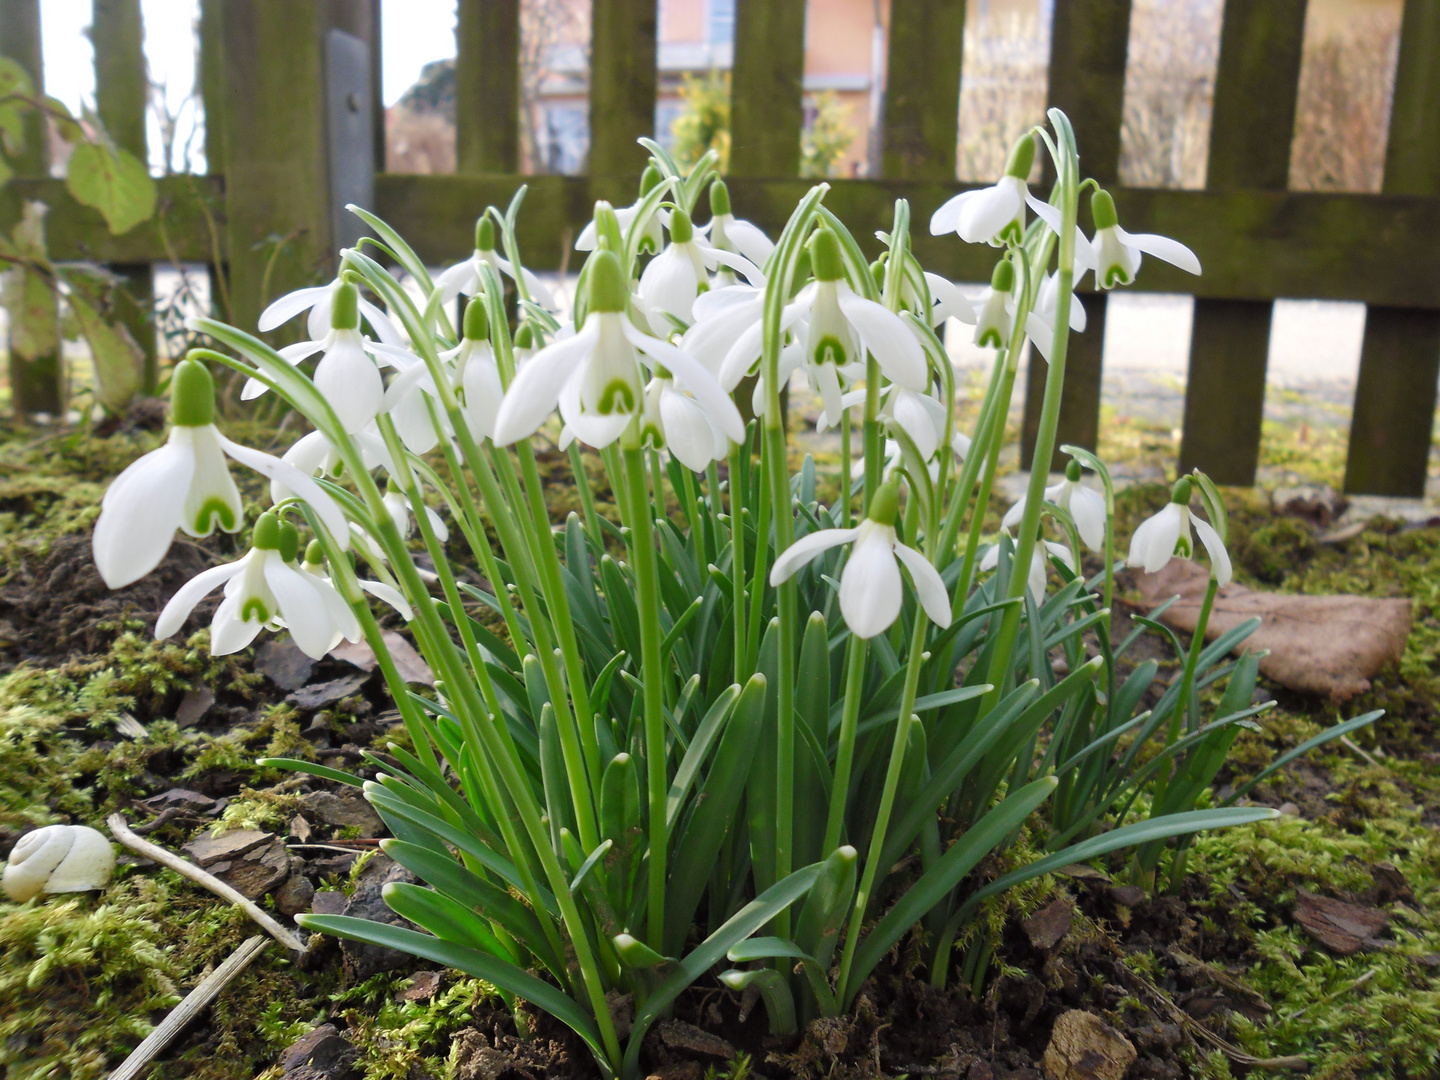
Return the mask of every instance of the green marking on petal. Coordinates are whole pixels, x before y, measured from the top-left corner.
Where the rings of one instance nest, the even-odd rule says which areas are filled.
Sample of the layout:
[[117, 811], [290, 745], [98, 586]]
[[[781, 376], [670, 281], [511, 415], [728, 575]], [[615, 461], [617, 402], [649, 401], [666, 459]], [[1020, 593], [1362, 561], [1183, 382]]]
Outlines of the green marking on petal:
[[838, 366], [844, 366], [848, 361], [848, 355], [844, 345], [839, 339], [832, 335], [825, 335], [815, 345], [812, 357], [814, 364], [832, 363]]
[[209, 536], [217, 524], [225, 532], [233, 533], [239, 531], [240, 523], [232, 506], [217, 497], [211, 497], [201, 505], [192, 524], [194, 534], [200, 536]]
[[629, 414], [636, 412], [637, 403], [633, 388], [624, 380], [616, 379], [606, 384], [601, 393], [596, 409], [600, 415]]
[[258, 622], [264, 624], [269, 622], [272, 616], [267, 607], [262, 600], [256, 597], [250, 597], [242, 606], [240, 614], [242, 622]]

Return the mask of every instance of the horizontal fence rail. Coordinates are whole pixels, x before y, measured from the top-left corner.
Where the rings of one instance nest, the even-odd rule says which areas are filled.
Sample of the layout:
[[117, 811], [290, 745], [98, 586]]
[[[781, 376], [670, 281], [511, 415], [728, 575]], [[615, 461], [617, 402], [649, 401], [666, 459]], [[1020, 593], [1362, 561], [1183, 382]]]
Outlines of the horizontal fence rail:
[[[1131, 15], [1131, 0], [1055, 0], [1048, 79], [1050, 103], [1066, 110], [1076, 125], [1084, 170], [1112, 189], [1125, 227], [1179, 237], [1196, 250], [1206, 270], [1198, 279], [1149, 259], [1137, 288], [1196, 296], [1180, 462], [1235, 484], [1253, 484], [1258, 459], [1271, 307], [1277, 297], [1353, 301], [1370, 304], [1347, 463], [1346, 490], [1393, 495], [1422, 494], [1430, 448], [1440, 350], [1440, 63], [1440, 2], [1405, 0], [1383, 193], [1337, 194], [1286, 191], [1308, 0], [1225, 0], [1205, 190], [1142, 189], [1118, 185], [1121, 113]], [[54, 179], [15, 179], [0, 213], [3, 228], [21, 199], [44, 200], [53, 258], [105, 262], [138, 281], [145, 264], [201, 262], [228, 268], [233, 319], [252, 326], [264, 297], [330, 277], [338, 236], [333, 159], [357, 160], [326, 121], [327, 88], [340, 74], [367, 90], [375, 134], [380, 135], [378, 0], [202, 0], [200, 80], [207, 113], [206, 150], [215, 174], [164, 178], [157, 219], [115, 238]], [[522, 182], [531, 188], [518, 233], [526, 262], [540, 270], [576, 265], [570, 246], [599, 198], [630, 204], [644, 155], [633, 143], [655, 115], [656, 0], [594, 0], [590, 116], [592, 176], [518, 175], [520, 0], [458, 0], [457, 175], [375, 174], [373, 208], [437, 266], [468, 255], [474, 218], [489, 204], [504, 205]], [[890, 223], [895, 198], [909, 199], [917, 222], [965, 185], [954, 182], [965, 0], [892, 0], [878, 179], [832, 181], [827, 203], [864, 237]], [[730, 183], [736, 212], [775, 232], [812, 181], [798, 179], [806, 0], [736, 0]], [[1087, 294], [1088, 332], [1073, 339], [1060, 439], [1095, 447], [1107, 297]], [[114, 45], [97, 37], [97, 70], [105, 63], [100, 114], [122, 129], [135, 110], [123, 65], [135, 63], [139, 0], [95, 0], [95, 24], [117, 28]], [[987, 280], [996, 253], [918, 230], [914, 250], [927, 268], [959, 281]], [[25, 41], [4, 40], [32, 0], [0, 0], [0, 54], [38, 57], [38, 18]], [[327, 54], [363, 57], [370, 82], [327, 69]], [[1039, 380], [1031, 383], [1022, 459], [1028, 463]], [[336, 30], [355, 38], [343, 51], [324, 44]]]

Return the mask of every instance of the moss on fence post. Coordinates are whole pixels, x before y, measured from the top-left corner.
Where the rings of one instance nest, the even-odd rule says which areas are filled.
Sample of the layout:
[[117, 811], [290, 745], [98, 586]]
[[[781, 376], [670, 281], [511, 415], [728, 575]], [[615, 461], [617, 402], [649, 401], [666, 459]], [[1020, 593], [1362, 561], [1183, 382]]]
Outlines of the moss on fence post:
[[[15, 268], [6, 290], [10, 312], [9, 365], [12, 409], [18, 414], [62, 414], [65, 405], [64, 376], [60, 350], [58, 308], [53, 291], [38, 271]], [[39, 0], [3, 0], [0, 4], [0, 55], [15, 61], [30, 74], [38, 93], [43, 93], [43, 67]], [[49, 158], [46, 126], [38, 112], [26, 110], [23, 119], [24, 150], [9, 157], [19, 176], [38, 177], [48, 176]], [[9, 186], [0, 193], [0, 221], [6, 234], [21, 220], [22, 200]]]

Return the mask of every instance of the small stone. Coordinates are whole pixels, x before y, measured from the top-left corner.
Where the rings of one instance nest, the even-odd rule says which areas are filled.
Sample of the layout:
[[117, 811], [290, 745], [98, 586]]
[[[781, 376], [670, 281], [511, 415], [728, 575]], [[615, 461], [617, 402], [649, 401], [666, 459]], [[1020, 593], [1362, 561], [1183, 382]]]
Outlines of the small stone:
[[202, 687], [186, 691], [182, 698], [175, 717], [176, 725], [183, 729], [194, 725], [204, 718], [216, 701], [215, 694], [210, 689]]
[[288, 878], [290, 871], [290, 859], [283, 842], [276, 838], [266, 847], [254, 849], [235, 861], [223, 875], [223, 879], [248, 899], [255, 900], [278, 886]]
[[289, 691], [297, 690], [307, 684], [316, 662], [303, 652], [289, 639], [269, 639], [257, 649], [255, 657], [255, 669], [269, 678], [277, 687]]
[[[383, 899], [382, 892], [385, 885], [394, 882], [417, 883], [415, 876], [385, 855], [378, 855], [367, 863], [361, 871], [355, 889], [343, 911], [344, 916], [364, 918], [394, 926], [410, 928], [411, 924], [392, 911]], [[381, 972], [395, 970], [413, 964], [415, 958], [404, 952], [379, 946], [343, 940], [341, 946], [347, 972], [353, 981], [361, 981]]]
[[1043, 951], [1047, 951], [1055, 947], [1068, 933], [1071, 926], [1073, 910], [1070, 901], [1060, 897], [1030, 917], [1022, 921], [1021, 926], [1034, 947]]
[[290, 694], [286, 700], [300, 708], [310, 710], [317, 709], [341, 700], [359, 690], [371, 677], [369, 673], [360, 672], [326, 682], [305, 686]]
[[338, 890], [322, 890], [314, 892], [311, 904], [311, 910], [314, 914], [325, 915], [337, 915], [343, 912], [349, 899], [346, 894]]
[[348, 1080], [358, 1075], [354, 1067], [360, 1053], [349, 1041], [340, 1036], [336, 1027], [327, 1023], [314, 1028], [285, 1051], [280, 1061], [285, 1077], [298, 1077], [303, 1069], [308, 1077], [326, 1077], [330, 1080]]
[[397, 992], [395, 996], [396, 1000], [402, 1002], [427, 1001], [434, 997], [439, 988], [443, 972], [437, 971], [422, 971], [415, 974], [408, 985]]
[[361, 796], [348, 793], [341, 795], [326, 791], [322, 791], [303, 796], [302, 805], [316, 819], [335, 828], [352, 828], [358, 830], [356, 835], [362, 838], [372, 838], [386, 834], [383, 822], [367, 801]]
[[313, 885], [302, 874], [292, 874], [275, 893], [276, 908], [284, 915], [292, 917], [309, 909], [315, 893]]
[[203, 813], [213, 808], [216, 802], [214, 798], [192, 790], [181, 788], [173, 788], [142, 801], [144, 806], [159, 810], [172, 806], [193, 810]]
[[291, 834], [302, 844], [309, 841], [313, 833], [310, 823], [303, 816], [295, 815], [290, 824]]
[[1134, 1045], [1097, 1015], [1081, 1010], [1070, 1010], [1060, 1015], [1053, 1026], [1051, 1039], [1043, 1058], [1044, 1073], [1049, 1080], [1121, 1080], [1138, 1055]]
[[1295, 817], [1297, 818], [1301, 817], [1301, 812], [1299, 807], [1296, 803], [1287, 801], [1281, 804], [1278, 809], [1278, 813], [1283, 816]]
[[735, 1049], [728, 1041], [681, 1020], [669, 1019], [657, 1024], [657, 1031], [662, 1042], [669, 1048], [689, 1051], [727, 1060], [733, 1059], [736, 1053]]
[[208, 868], [221, 861], [234, 859], [274, 839], [273, 834], [257, 830], [236, 830], [216, 836], [207, 833], [184, 845], [183, 849], [199, 866]]

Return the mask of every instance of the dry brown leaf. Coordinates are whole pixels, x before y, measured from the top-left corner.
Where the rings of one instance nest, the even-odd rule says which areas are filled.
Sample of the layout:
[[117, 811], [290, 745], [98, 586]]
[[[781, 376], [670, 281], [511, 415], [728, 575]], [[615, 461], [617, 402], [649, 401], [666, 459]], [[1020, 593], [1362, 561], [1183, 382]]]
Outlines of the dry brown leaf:
[[[1261, 625], [1239, 648], [1252, 651], [1270, 650], [1259, 666], [1263, 674], [1288, 688], [1344, 701], [1370, 688], [1370, 678], [1401, 657], [1413, 619], [1409, 599], [1383, 599], [1338, 595], [1306, 596], [1255, 591], [1233, 583], [1219, 590], [1205, 633], [1209, 641], [1256, 615], [1262, 619]], [[1162, 620], [1176, 629], [1193, 633], [1208, 582], [1208, 568], [1193, 562], [1175, 559], [1157, 574], [1136, 573], [1135, 582], [1144, 604], [1155, 606], [1178, 594], [1181, 598], [1164, 613]]]

